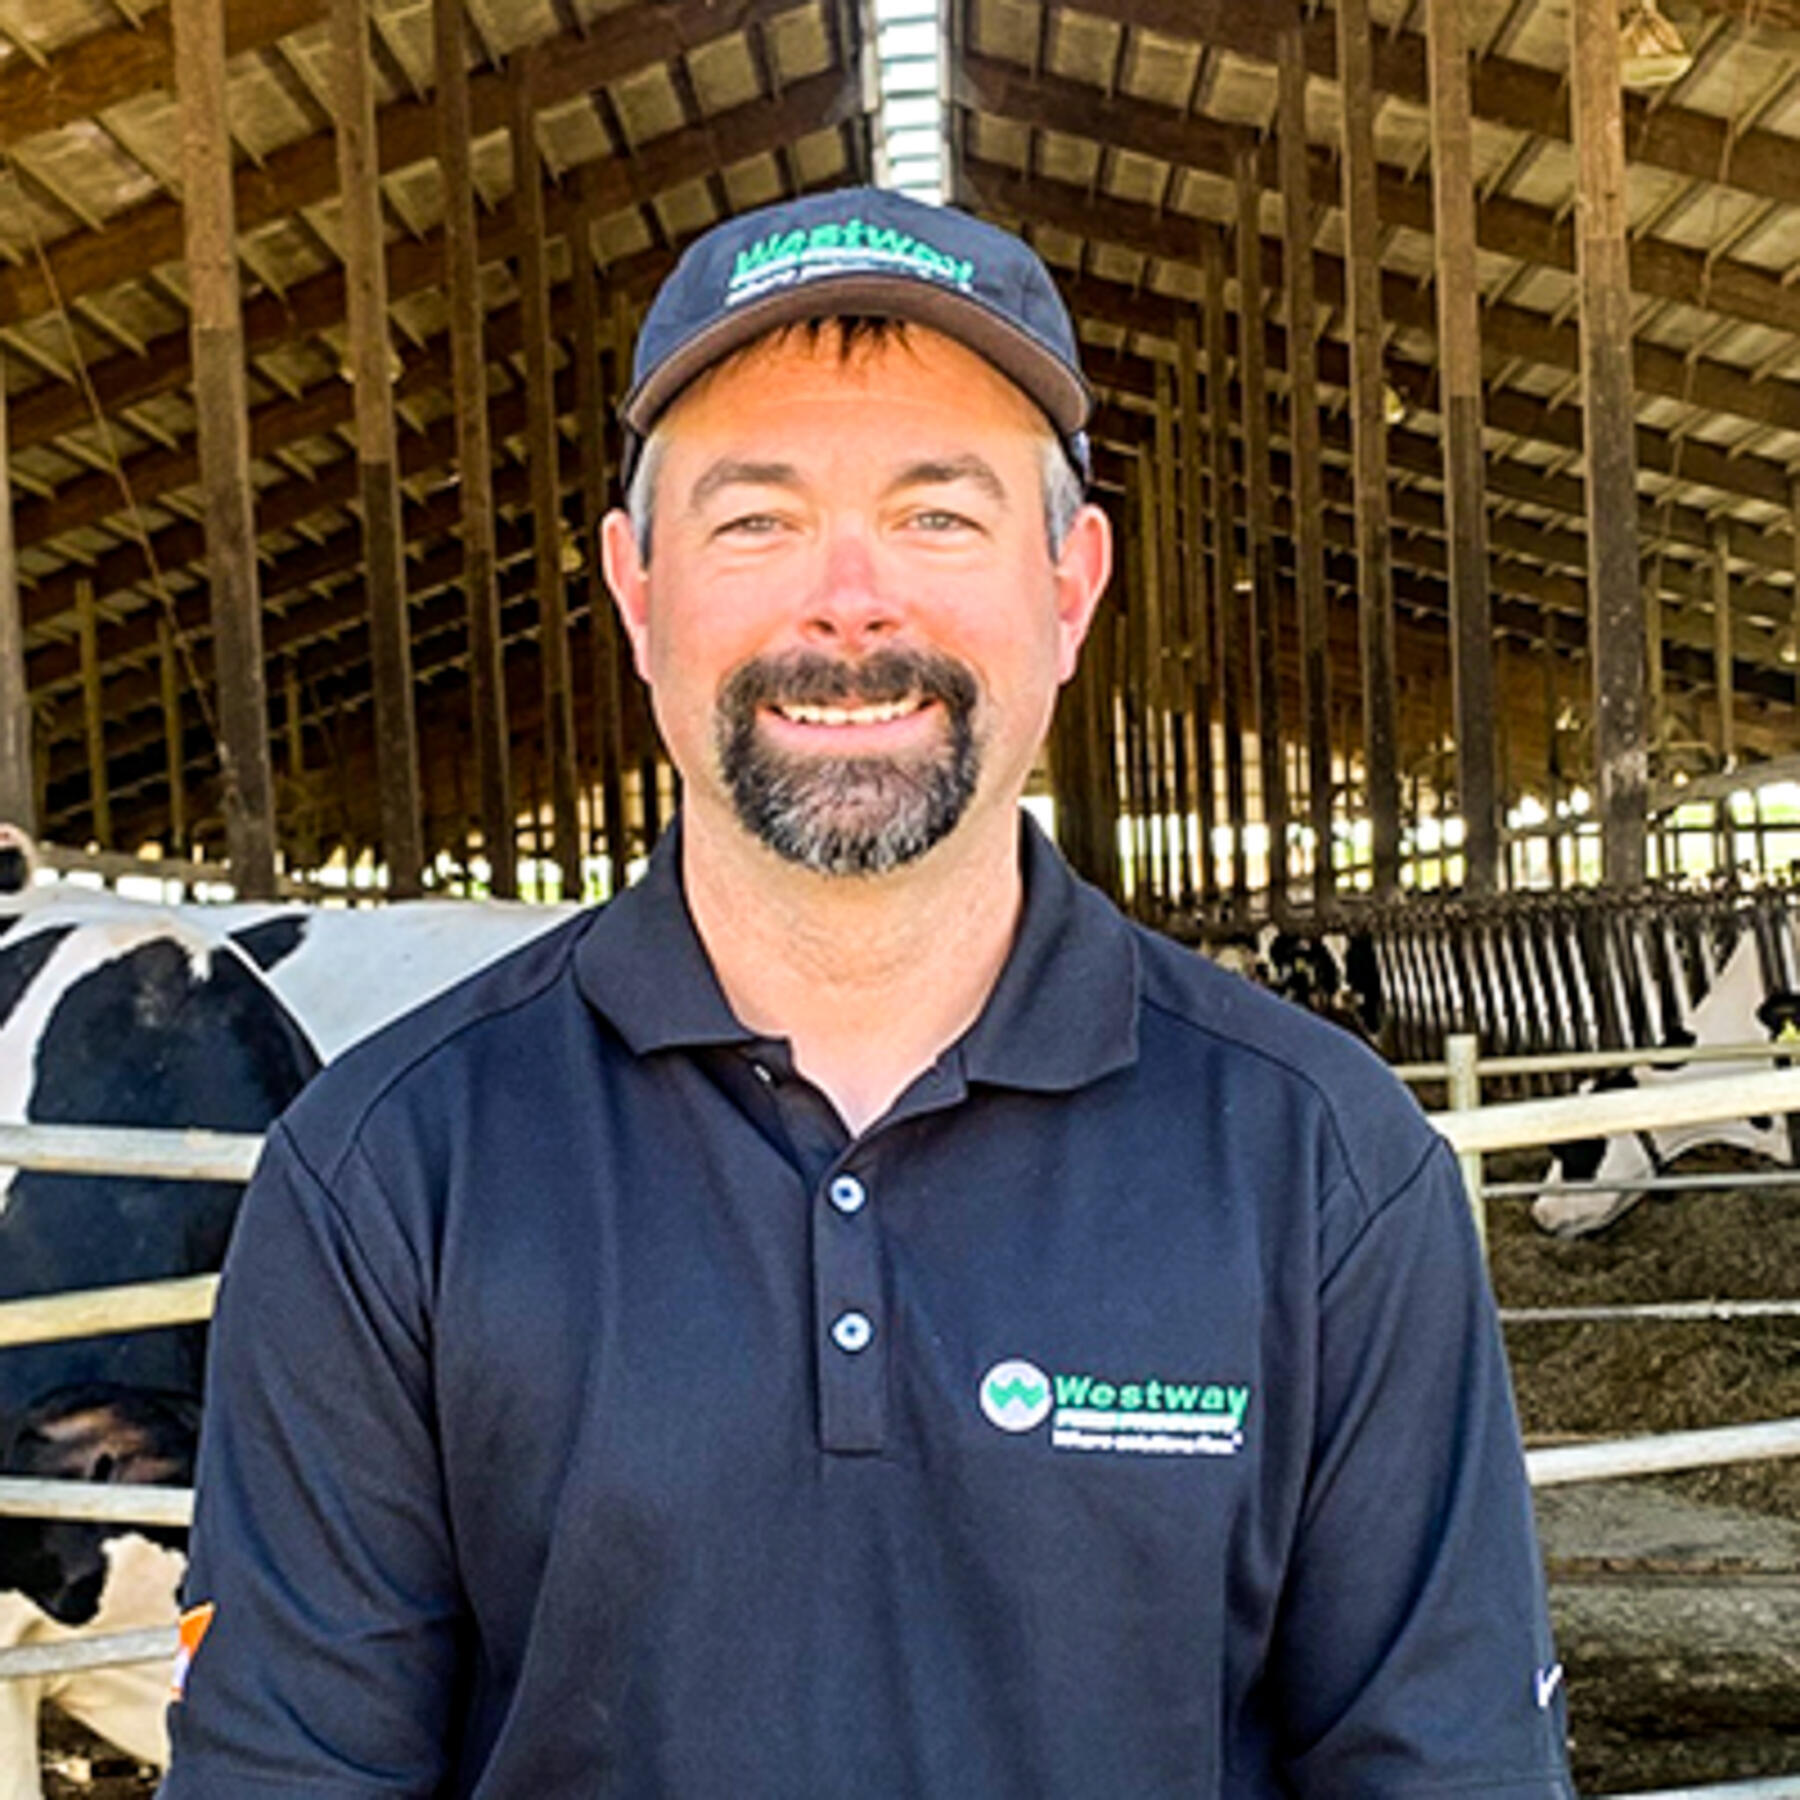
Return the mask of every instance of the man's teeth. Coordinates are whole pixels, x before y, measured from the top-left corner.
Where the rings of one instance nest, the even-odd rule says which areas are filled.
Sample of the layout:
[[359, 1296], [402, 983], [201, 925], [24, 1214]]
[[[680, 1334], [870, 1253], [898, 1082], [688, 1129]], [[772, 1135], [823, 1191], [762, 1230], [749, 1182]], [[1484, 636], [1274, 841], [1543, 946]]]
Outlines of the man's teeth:
[[900, 701], [856, 707], [818, 706], [787, 703], [778, 708], [784, 718], [806, 725], [835, 727], [878, 724], [904, 717], [923, 706], [923, 700], [915, 696]]

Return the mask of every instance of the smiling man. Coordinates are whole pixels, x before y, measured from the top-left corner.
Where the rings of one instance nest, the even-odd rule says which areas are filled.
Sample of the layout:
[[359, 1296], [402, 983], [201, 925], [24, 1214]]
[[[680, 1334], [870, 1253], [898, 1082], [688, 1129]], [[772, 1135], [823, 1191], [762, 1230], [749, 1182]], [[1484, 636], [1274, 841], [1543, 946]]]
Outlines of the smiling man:
[[169, 1800], [389, 1795], [660, 1800], [1090, 1800], [1168, 1796], [1566, 1796], [1560, 1697], [1499, 1335], [1452, 1159], [1400, 1088], [1352, 1041], [1133, 926], [1071, 875], [1017, 804], [1109, 574], [1107, 519], [1083, 498], [1089, 401], [1069, 322], [1042, 263], [1018, 240], [957, 213], [856, 190], [730, 220], [692, 247], [645, 320], [628, 403], [629, 504], [604, 523], [605, 568], [683, 788], [683, 812], [638, 887], [394, 1027], [327, 1070], [270, 1138], [221, 1289]]

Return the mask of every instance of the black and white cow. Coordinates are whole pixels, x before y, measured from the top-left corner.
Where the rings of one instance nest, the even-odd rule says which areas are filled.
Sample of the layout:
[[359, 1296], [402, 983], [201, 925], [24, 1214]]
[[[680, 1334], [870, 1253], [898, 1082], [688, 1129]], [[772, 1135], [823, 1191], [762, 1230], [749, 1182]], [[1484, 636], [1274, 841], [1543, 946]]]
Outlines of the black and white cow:
[[1366, 933], [1329, 932], [1309, 935], [1268, 924], [1255, 933], [1240, 932], [1215, 942], [1207, 952], [1215, 961], [1373, 1044], [1381, 1028], [1381, 976], [1371, 940]]
[[[1645, 1193], [1643, 1185], [1682, 1153], [1705, 1146], [1731, 1146], [1779, 1163], [1792, 1164], [1794, 1155], [1786, 1119], [1759, 1117], [1697, 1124], [1558, 1143], [1546, 1180], [1551, 1186], [1580, 1184], [1580, 1192], [1544, 1192], [1532, 1202], [1533, 1219], [1543, 1229], [1566, 1238], [1594, 1233], [1624, 1215]], [[1768, 989], [1754, 937], [1742, 934], [1711, 987], [1671, 1034], [1671, 1047], [1741, 1044], [1777, 1037], [1793, 1029], [1800, 1004], [1793, 995]], [[1654, 1088], [1704, 1080], [1729, 1080], [1740, 1074], [1743, 1065], [1726, 1062], [1695, 1062], [1670, 1065], [1639, 1065], [1610, 1073], [1586, 1085], [1584, 1091]]]
[[[0, 1121], [263, 1131], [328, 1057], [451, 982], [565, 919], [573, 909], [426, 902], [353, 912], [294, 907], [165, 907], [64, 887], [0, 896]], [[8, 1473], [185, 1485], [191, 1480], [203, 1367], [205, 1329], [191, 1326], [0, 1350], [0, 1469]], [[218, 1268], [241, 1193], [236, 1185], [54, 1174], [0, 1166], [0, 1299], [202, 1273]], [[0, 1646], [56, 1640], [81, 1627], [120, 1631], [173, 1622], [182, 1563], [180, 1535], [30, 1520], [0, 1520]], [[146, 1665], [0, 1683], [0, 1800], [38, 1800], [36, 1717], [46, 1696], [142, 1761], [165, 1761], [166, 1668]]]

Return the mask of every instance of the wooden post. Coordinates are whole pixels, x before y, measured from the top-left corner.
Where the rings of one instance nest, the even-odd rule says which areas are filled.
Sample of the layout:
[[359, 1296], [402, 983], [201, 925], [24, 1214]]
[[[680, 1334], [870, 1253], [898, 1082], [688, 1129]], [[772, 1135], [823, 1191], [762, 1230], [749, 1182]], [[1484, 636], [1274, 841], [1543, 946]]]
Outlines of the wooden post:
[[1376, 102], [1367, 0], [1341, 0], [1336, 11], [1339, 81], [1343, 96], [1342, 182], [1346, 228], [1345, 248], [1351, 364], [1351, 399], [1367, 803], [1372, 827], [1375, 897], [1391, 898], [1398, 893], [1400, 856], [1397, 699], [1380, 300], [1380, 228], [1373, 126]]
[[1172, 904], [1190, 908], [1196, 894], [1188, 826], [1194, 810], [1189, 785], [1190, 768], [1186, 740], [1186, 648], [1188, 640], [1187, 605], [1180, 564], [1174, 378], [1168, 364], [1158, 363], [1156, 372], [1155, 475], [1158, 586], [1157, 605], [1163, 622], [1162, 659], [1157, 675], [1167, 749], [1166, 815], [1173, 838], [1173, 872], [1168, 896]]
[[358, 474], [372, 672], [374, 736], [382, 847], [392, 897], [409, 899], [421, 893], [425, 854], [392, 390], [392, 353], [366, 0], [332, 0], [331, 24], [337, 154], [343, 205], [349, 371], [354, 387]]
[[169, 801], [168, 843], [172, 855], [187, 855], [188, 835], [185, 782], [185, 744], [181, 704], [181, 690], [174, 635], [168, 616], [158, 617], [158, 655], [159, 683]]
[[1248, 907], [1248, 877], [1245, 847], [1246, 805], [1242, 731], [1243, 663], [1235, 564], [1226, 325], [1224, 247], [1217, 230], [1207, 230], [1202, 241], [1208, 371], [1207, 393], [1212, 491], [1213, 563], [1213, 609], [1219, 633], [1216, 666], [1221, 697], [1227, 812], [1231, 836], [1230, 888], [1232, 910], [1241, 915]]
[[1280, 706], [1280, 626], [1274, 566], [1260, 227], [1261, 186], [1256, 148], [1245, 145], [1236, 154], [1237, 232], [1236, 257], [1239, 294], [1239, 365], [1243, 431], [1251, 642], [1264, 822], [1268, 837], [1268, 872], [1271, 915], [1279, 920], [1287, 911], [1287, 803]]
[[1285, 274], [1295, 573], [1298, 601], [1310, 825], [1314, 842], [1313, 905], [1328, 908], [1334, 896], [1332, 750], [1330, 716], [1329, 614], [1324, 575], [1324, 523], [1321, 432], [1317, 401], [1316, 301], [1313, 262], [1314, 223], [1307, 156], [1305, 30], [1298, 18], [1282, 28], [1279, 37], [1279, 164], [1284, 213], [1283, 265]]
[[1712, 589], [1714, 637], [1714, 667], [1718, 714], [1717, 739], [1721, 766], [1728, 769], [1736, 765], [1735, 704], [1732, 609], [1728, 561], [1729, 529], [1721, 518], [1713, 524]]
[[97, 643], [97, 619], [92, 579], [83, 574], [76, 579], [77, 616], [92, 830], [94, 840], [103, 851], [114, 848], [104, 733], [104, 711]]
[[583, 893], [583, 860], [576, 800], [577, 771], [568, 625], [562, 557], [562, 518], [560, 500], [560, 444], [555, 403], [544, 199], [533, 102], [533, 57], [518, 58], [511, 86], [511, 130], [528, 412], [527, 438], [533, 515], [535, 580], [554, 854], [561, 871], [562, 898], [578, 901]]
[[464, 0], [433, 0], [439, 159], [445, 194], [445, 257], [459, 469], [465, 594], [469, 617], [469, 666], [482, 832], [493, 894], [510, 898], [517, 893], [517, 862], [495, 553], [495, 531], [477, 242], [470, 163], [471, 114], [464, 54]]
[[1790, 650], [1793, 658], [1794, 706], [1800, 712], [1800, 475], [1795, 475], [1790, 482], [1790, 538], [1794, 572]]
[[1466, 0], [1428, 0], [1428, 48], [1439, 359], [1450, 598], [1457, 787], [1464, 828], [1465, 890], [1474, 895], [1493, 894], [1498, 883], [1499, 839], [1496, 785], [1493, 656], [1486, 534], [1480, 327], [1470, 89], [1463, 11]]
[[1571, 108], [1577, 164], [1577, 267], [1580, 298], [1580, 355], [1584, 419], [1590, 634], [1596, 779], [1603, 837], [1603, 879], [1611, 886], [1636, 887], [1645, 879], [1648, 752], [1645, 729], [1645, 651], [1638, 557], [1635, 470], [1635, 405], [1623, 112], [1616, 0], [1571, 0]]
[[32, 714], [24, 651], [23, 615], [19, 598], [13, 529], [3, 364], [0, 360], [0, 823], [10, 823], [34, 837], [40, 829], [32, 741]]
[[[570, 241], [576, 327], [576, 391], [581, 470], [581, 530], [590, 608], [594, 741], [612, 891], [622, 887], [627, 848], [623, 792], [625, 745], [618, 620], [601, 574], [598, 550], [600, 524], [608, 508], [606, 440], [606, 390], [600, 345], [600, 305], [592, 242], [592, 215], [584, 208], [578, 217]], [[591, 192], [596, 163], [583, 164], [583, 196]], [[615, 343], [608, 355], [616, 369], [625, 353], [625, 346]]]
[[221, 742], [223, 806], [233, 883], [241, 899], [273, 899], [276, 889], [273, 787], [267, 733], [267, 702], [249, 461], [244, 345], [237, 273], [231, 151], [225, 100], [225, 18], [218, 0], [174, 0], [172, 11], [177, 91], [180, 103], [185, 254], [190, 294], [192, 361]]
[[1200, 423], [1196, 332], [1193, 314], [1184, 308], [1177, 319], [1177, 386], [1183, 478], [1185, 619], [1184, 656], [1194, 735], [1194, 784], [1199, 837], [1198, 856], [1199, 896], [1208, 906], [1217, 899], [1217, 878], [1212, 839], [1215, 823], [1212, 700], [1211, 614], [1206, 583], [1204, 483], [1208, 461]]

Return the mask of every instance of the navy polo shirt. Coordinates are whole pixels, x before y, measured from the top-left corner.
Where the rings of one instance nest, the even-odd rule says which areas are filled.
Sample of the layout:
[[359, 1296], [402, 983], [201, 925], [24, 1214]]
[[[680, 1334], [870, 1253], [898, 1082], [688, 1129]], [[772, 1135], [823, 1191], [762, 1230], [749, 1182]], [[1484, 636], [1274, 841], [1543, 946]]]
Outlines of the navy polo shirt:
[[275, 1131], [244, 1206], [219, 1299], [188, 1601], [217, 1608], [171, 1716], [176, 1755], [164, 1800], [433, 1796], [706, 1800], [1152, 1800], [1159, 1796], [1567, 1796], [1560, 1697], [1503, 1354], [1453, 1159], [1391, 1076], [1350, 1039], [1126, 921], [1025, 828], [1026, 906], [1012, 953], [980, 1019], [861, 1136], [726, 1004], [681, 900], [677, 845], [665, 841], [642, 884], [400, 1022], [326, 1069]]

